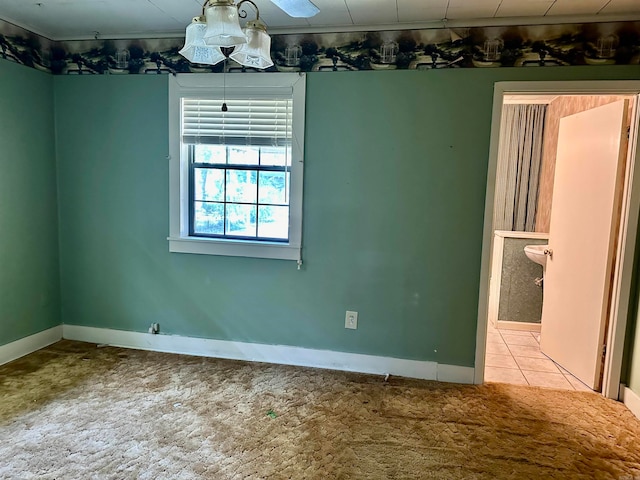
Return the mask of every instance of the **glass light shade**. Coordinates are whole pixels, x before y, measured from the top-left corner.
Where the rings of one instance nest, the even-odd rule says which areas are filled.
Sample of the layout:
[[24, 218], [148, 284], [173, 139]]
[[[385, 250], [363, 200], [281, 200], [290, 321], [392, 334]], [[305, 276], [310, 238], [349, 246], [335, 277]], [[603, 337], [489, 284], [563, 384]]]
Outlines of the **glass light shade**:
[[266, 69], [274, 64], [270, 56], [271, 37], [266, 33], [265, 25], [260, 22], [248, 22], [247, 26], [244, 30], [247, 39], [247, 43], [235, 48], [230, 58], [242, 65], [259, 69]]
[[245, 35], [241, 29], [239, 23], [238, 10], [235, 5], [222, 2], [217, 2], [205, 10], [207, 28], [204, 34], [204, 40], [207, 45], [226, 47], [231, 47], [241, 45], [247, 42]]
[[205, 43], [203, 36], [207, 28], [206, 24], [195, 19], [187, 28], [185, 44], [179, 53], [192, 63], [214, 65], [225, 59], [219, 47], [210, 46]]

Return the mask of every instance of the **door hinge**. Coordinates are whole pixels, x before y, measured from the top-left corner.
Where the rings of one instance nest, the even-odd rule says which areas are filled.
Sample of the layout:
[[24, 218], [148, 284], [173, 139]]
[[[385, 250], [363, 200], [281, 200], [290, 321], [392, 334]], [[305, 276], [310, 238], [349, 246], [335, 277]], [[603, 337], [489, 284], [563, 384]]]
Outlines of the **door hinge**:
[[630, 137], [630, 131], [631, 127], [629, 126], [627, 126], [627, 138], [629, 141]]
[[607, 346], [605, 343], [602, 348], [602, 356], [604, 357], [606, 354]]

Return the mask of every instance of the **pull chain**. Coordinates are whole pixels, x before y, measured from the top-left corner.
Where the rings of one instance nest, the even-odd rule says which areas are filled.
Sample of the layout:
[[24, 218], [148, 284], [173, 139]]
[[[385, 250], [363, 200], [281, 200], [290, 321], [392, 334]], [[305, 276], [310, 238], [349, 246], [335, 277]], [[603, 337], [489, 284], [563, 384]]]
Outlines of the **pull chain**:
[[223, 112], [227, 112], [228, 108], [226, 102], [226, 74], [227, 64], [227, 60], [225, 57], [223, 67], [223, 102], [221, 110]]

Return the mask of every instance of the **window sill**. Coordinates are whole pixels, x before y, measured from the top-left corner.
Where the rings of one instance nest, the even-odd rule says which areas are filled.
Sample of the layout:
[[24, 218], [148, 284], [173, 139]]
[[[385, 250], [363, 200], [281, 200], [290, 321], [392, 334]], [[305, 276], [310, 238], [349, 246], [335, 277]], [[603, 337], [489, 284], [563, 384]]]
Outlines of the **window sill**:
[[288, 244], [231, 240], [210, 239], [189, 237], [168, 237], [169, 245], [169, 251], [175, 253], [185, 253], [211, 255], [234, 256], [288, 260], [292, 260], [296, 261], [300, 259], [301, 247]]

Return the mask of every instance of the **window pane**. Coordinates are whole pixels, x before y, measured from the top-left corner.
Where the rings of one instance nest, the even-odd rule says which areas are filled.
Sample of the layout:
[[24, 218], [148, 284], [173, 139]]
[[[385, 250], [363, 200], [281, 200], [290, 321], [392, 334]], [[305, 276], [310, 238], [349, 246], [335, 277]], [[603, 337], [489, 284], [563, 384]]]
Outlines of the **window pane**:
[[226, 163], [226, 147], [223, 145], [195, 145], [195, 163]]
[[200, 234], [224, 235], [224, 204], [203, 202], [194, 202], [194, 233]]
[[287, 163], [287, 151], [286, 147], [262, 147], [261, 151], [260, 162], [261, 165], [272, 166], [285, 166]]
[[197, 200], [220, 201], [224, 201], [224, 178], [225, 170], [221, 169], [201, 168], [194, 168], [194, 199]]
[[226, 234], [231, 235], [252, 237], [256, 236], [256, 205], [249, 205], [227, 204], [226, 209], [227, 218], [226, 219]]
[[226, 201], [229, 202], [256, 203], [257, 197], [257, 171], [253, 170], [227, 170]]
[[265, 204], [288, 204], [289, 174], [284, 172], [273, 172], [261, 171], [259, 174], [259, 194], [258, 203]]
[[259, 161], [259, 147], [241, 146], [228, 146], [229, 158], [229, 164], [256, 165], [258, 165]]
[[289, 207], [279, 206], [259, 206], [259, 214], [258, 235], [259, 237], [279, 239], [288, 239], [289, 223]]

